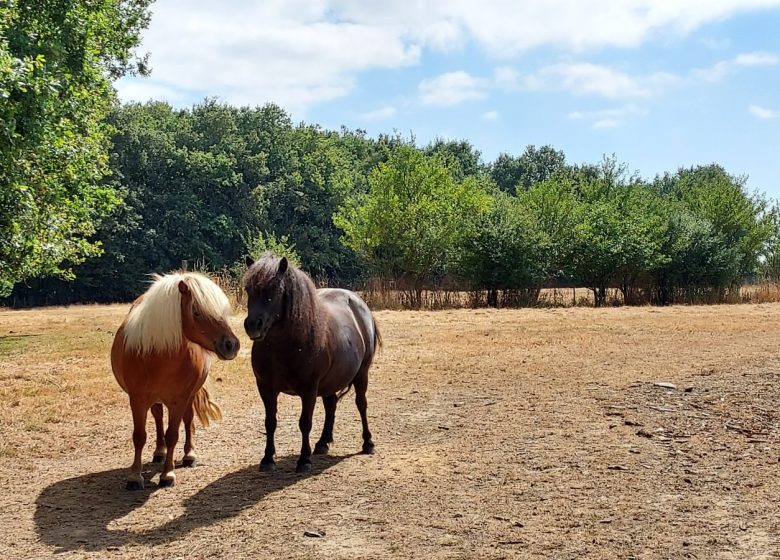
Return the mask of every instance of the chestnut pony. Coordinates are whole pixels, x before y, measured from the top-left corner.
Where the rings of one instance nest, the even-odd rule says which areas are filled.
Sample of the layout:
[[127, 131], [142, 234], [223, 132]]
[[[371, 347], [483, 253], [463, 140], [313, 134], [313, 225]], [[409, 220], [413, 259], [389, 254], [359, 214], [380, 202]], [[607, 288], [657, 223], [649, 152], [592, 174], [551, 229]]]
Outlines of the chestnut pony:
[[[146, 440], [146, 419], [150, 407], [155, 420], [157, 439], [153, 462], [164, 462], [159, 486], [173, 486], [175, 482], [173, 458], [182, 419], [185, 425], [185, 442], [183, 466], [193, 466], [195, 462], [193, 443], [193, 418], [196, 414], [203, 425], [207, 427], [210, 421], [221, 419], [221, 410], [211, 399], [204, 385], [213, 355], [225, 360], [233, 360], [239, 349], [239, 342], [228, 324], [231, 309], [228, 299], [219, 287], [205, 276], [194, 273], [179, 273], [162, 276], [153, 275], [154, 282], [147, 291], [135, 301], [115, 336], [111, 352], [111, 363], [116, 380], [129, 397], [133, 421], [133, 439], [135, 454], [127, 484], [128, 489], [143, 489], [141, 456]], [[163, 404], [167, 407], [169, 415], [168, 427], [163, 437]]]
[[302, 405], [299, 427], [302, 435], [302, 447], [295, 472], [302, 473], [311, 472], [311, 450], [309, 438], [316, 399], [321, 396], [326, 414], [322, 433], [313, 453], [326, 453], [332, 440], [337, 401], [354, 385], [356, 393], [355, 401], [362, 420], [363, 453], [372, 453], [374, 448], [367, 421], [367, 399], [368, 372], [381, 340], [373, 315], [363, 300], [355, 292], [339, 289], [317, 289], [305, 273], [272, 253], [266, 253], [256, 262], [247, 257], [248, 271], [244, 281], [248, 299], [248, 313], [244, 324], [247, 334], [253, 341], [251, 360], [258, 388], [265, 410], [266, 446], [260, 469], [266, 471], [274, 469], [277, 399], [280, 392], [301, 397]]

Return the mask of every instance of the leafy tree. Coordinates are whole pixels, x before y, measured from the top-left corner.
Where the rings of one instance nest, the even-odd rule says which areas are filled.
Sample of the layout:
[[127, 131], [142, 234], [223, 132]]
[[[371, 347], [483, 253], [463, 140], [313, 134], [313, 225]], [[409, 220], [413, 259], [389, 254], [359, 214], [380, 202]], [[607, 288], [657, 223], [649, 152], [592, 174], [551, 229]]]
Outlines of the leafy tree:
[[422, 289], [452, 272], [455, 254], [463, 239], [469, 232], [473, 220], [487, 209], [490, 201], [482, 183], [471, 176], [457, 183], [452, 177], [445, 163], [439, 157], [427, 157], [411, 146], [401, 146], [395, 150], [386, 163], [379, 164], [369, 176], [369, 191], [366, 195], [350, 198], [334, 217], [335, 224], [344, 231], [344, 243], [365, 259], [375, 274], [403, 281], [408, 285], [412, 306], [420, 306]]
[[546, 268], [546, 277], [550, 279], [564, 279], [570, 271], [569, 265], [574, 247], [574, 231], [580, 203], [575, 196], [574, 185], [570, 179], [560, 178], [558, 179], [549, 179], [533, 185], [528, 189], [517, 193], [518, 201], [530, 214], [547, 241], [544, 254]]
[[505, 153], [500, 154], [490, 168], [490, 176], [502, 191], [512, 194], [516, 194], [522, 190], [526, 190], [533, 185], [543, 182], [549, 179], [566, 175], [567, 169], [564, 153], [546, 145], [539, 148], [530, 144], [518, 158]]
[[467, 140], [445, 140], [437, 137], [431, 144], [426, 147], [423, 151], [427, 156], [440, 156], [449, 166], [456, 181], [462, 180], [466, 177], [479, 175], [482, 171], [481, 154]]
[[459, 268], [462, 276], [473, 289], [487, 290], [487, 304], [492, 307], [499, 307], [499, 292], [503, 293], [503, 304], [515, 303], [532, 304], [536, 302], [541, 286], [547, 277], [550, 254], [550, 240], [528, 210], [516, 199], [499, 191], [496, 195], [489, 211], [479, 216], [470, 234], [464, 238], [459, 257]]
[[108, 170], [108, 147], [109, 129], [104, 120], [115, 98], [110, 81], [130, 71], [146, 72], [145, 61], [134, 58], [132, 53], [149, 18], [147, 0], [121, 0], [98, 3], [82, 0], [8, 0], [0, 6], [0, 181], [0, 294], [7, 294], [13, 285], [29, 278], [46, 275], [69, 275], [68, 267], [100, 252], [100, 244], [89, 239], [101, 217], [118, 204], [119, 198], [110, 186], [102, 181]]

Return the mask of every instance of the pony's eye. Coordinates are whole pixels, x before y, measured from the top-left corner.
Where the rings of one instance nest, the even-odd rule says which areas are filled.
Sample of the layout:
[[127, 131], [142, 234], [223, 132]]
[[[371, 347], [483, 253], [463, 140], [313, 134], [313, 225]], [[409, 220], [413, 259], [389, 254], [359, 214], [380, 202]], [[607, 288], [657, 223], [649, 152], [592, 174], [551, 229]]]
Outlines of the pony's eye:
[[196, 318], [200, 318], [202, 314], [201, 313], [198, 309], [194, 308], [193, 309], [193, 316]]

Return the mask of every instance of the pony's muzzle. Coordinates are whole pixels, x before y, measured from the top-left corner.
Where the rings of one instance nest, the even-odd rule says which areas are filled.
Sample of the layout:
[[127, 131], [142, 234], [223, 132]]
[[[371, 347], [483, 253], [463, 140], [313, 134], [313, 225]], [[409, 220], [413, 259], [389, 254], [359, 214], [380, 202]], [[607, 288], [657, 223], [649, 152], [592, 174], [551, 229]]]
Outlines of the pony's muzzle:
[[217, 352], [221, 359], [230, 360], [235, 358], [240, 348], [240, 343], [238, 339], [234, 337], [224, 336], [219, 341], [216, 346]]
[[262, 340], [266, 334], [268, 329], [262, 318], [252, 319], [248, 317], [244, 322], [244, 327], [246, 332], [250, 339], [255, 340]]

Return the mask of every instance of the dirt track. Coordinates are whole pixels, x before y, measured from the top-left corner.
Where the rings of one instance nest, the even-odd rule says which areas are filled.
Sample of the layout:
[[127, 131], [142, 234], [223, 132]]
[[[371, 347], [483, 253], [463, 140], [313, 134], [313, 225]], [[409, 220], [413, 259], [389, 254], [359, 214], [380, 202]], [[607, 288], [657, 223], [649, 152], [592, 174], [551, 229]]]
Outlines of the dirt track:
[[[108, 368], [107, 353], [113, 331], [127, 308], [123, 306], [0, 312], [0, 524], [0, 558], [37, 558], [62, 553], [67, 558], [629, 558], [780, 558], [779, 455], [780, 305], [718, 307], [524, 310], [517, 311], [383, 312], [377, 315], [386, 343], [373, 371], [369, 391], [369, 417], [378, 452], [373, 456], [355, 455], [361, 445], [359, 416], [349, 397], [339, 405], [332, 455], [314, 458], [314, 475], [302, 477], [292, 474], [300, 443], [297, 431], [298, 402], [289, 396], [281, 399], [277, 473], [256, 472], [263, 445], [261, 409], [249, 367], [246, 343], [237, 361], [218, 364], [212, 374], [226, 420], [196, 435], [200, 466], [179, 470], [175, 489], [156, 489], [156, 468], [147, 467], [148, 489], [137, 494], [124, 491], [124, 480], [131, 458], [129, 409]], [[324, 531], [324, 538], [303, 536], [306, 530]], [[317, 407], [315, 431], [321, 426], [322, 408]], [[671, 382], [677, 389], [657, 387], [654, 382]]]

